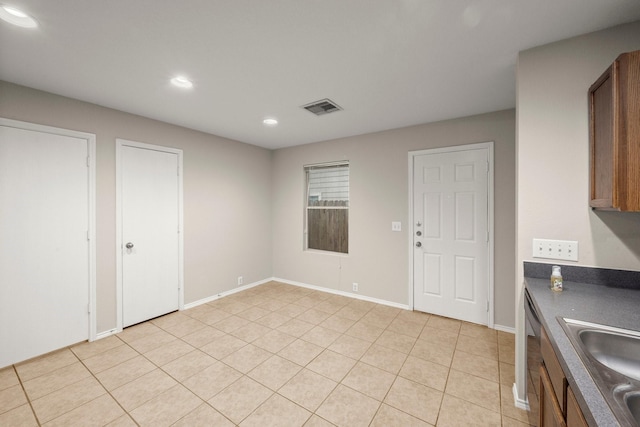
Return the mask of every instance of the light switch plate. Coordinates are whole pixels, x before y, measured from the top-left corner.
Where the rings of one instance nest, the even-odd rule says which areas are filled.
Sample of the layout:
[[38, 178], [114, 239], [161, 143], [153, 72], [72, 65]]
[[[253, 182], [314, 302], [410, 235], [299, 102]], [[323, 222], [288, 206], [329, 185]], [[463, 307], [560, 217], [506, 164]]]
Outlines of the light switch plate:
[[553, 240], [545, 239], [533, 239], [533, 257], [536, 258], [555, 259], [562, 260], [578, 261], [578, 242], [576, 241]]
[[392, 222], [391, 230], [397, 232], [402, 231], [401, 226], [401, 222], [397, 221], [393, 221], [395, 222]]

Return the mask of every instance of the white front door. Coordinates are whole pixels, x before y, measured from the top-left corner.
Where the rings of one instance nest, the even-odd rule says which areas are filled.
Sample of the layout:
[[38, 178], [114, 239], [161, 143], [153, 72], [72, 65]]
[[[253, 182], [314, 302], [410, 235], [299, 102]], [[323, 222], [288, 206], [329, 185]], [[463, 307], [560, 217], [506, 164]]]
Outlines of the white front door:
[[122, 305], [122, 320], [123, 328], [179, 309], [180, 303], [181, 269], [180, 219], [181, 197], [180, 160], [181, 152], [178, 150], [118, 140], [119, 157], [121, 225]]
[[458, 150], [451, 151], [434, 150], [434, 152], [413, 156], [413, 275], [414, 309], [422, 311], [481, 324], [488, 324], [489, 298], [489, 196], [488, 192], [489, 174], [489, 148]]
[[90, 291], [93, 277], [92, 244], [90, 240], [93, 224], [91, 164], [88, 160], [95, 144], [93, 136], [82, 137], [79, 133], [70, 131], [65, 136], [62, 130], [4, 120], [0, 124], [0, 368], [88, 339], [90, 335]]

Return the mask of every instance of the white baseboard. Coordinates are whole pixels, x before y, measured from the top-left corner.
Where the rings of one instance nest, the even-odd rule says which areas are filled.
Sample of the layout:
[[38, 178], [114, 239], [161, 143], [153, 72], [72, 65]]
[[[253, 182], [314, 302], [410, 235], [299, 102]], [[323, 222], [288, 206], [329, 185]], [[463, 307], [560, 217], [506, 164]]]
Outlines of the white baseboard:
[[183, 310], [189, 309], [230, 295], [246, 290], [251, 288], [268, 282], [274, 280], [273, 278], [268, 278], [263, 280], [255, 282], [226, 291], [217, 294], [212, 296], [189, 303], [183, 305]]
[[97, 340], [109, 337], [109, 336], [114, 335], [120, 332], [122, 332], [122, 329], [114, 328], [109, 330], [101, 332], [96, 334], [95, 340]]
[[512, 388], [514, 399], [514, 405], [518, 408], [525, 410], [530, 411], [530, 406], [527, 398], [523, 399], [519, 398], [516, 384], [514, 383]]
[[494, 324], [494, 329], [505, 332], [510, 333], [515, 335], [516, 331], [514, 327], [509, 327], [501, 325]]
[[275, 277], [270, 279], [270, 280], [301, 287], [338, 295], [361, 300], [384, 305], [406, 310], [409, 310], [409, 306], [405, 304], [401, 304], [389, 301], [366, 296], [342, 291], [332, 289], [289, 280]]

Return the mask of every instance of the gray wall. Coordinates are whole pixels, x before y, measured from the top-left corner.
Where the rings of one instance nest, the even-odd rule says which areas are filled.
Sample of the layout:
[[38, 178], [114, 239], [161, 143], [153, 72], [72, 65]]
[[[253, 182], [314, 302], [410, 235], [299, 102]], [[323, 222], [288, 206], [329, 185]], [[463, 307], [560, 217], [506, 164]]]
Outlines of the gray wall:
[[[518, 297], [516, 301], [519, 337], [524, 335], [524, 315], [521, 308], [520, 295], [523, 278], [522, 262], [526, 260], [543, 261], [532, 258], [532, 238], [575, 240], [579, 242], [579, 265], [632, 270], [640, 270], [640, 213], [594, 212], [588, 206], [589, 177], [588, 88], [620, 53], [640, 49], [640, 21], [520, 52], [517, 70], [517, 225], [517, 271]], [[518, 339], [517, 360], [524, 360], [524, 339]], [[517, 369], [520, 391], [524, 368], [520, 365]]]
[[[515, 286], [513, 282], [515, 267], [515, 111], [509, 110], [493, 113], [277, 150], [273, 152], [272, 182], [273, 272], [276, 277], [350, 293], [353, 281], [359, 283], [359, 294], [401, 304], [408, 304], [409, 293], [408, 272], [408, 151], [490, 141], [495, 141], [495, 321], [497, 326], [513, 327], [515, 320], [514, 308]], [[304, 165], [340, 160], [350, 160], [350, 229], [349, 256], [342, 256], [303, 251], [304, 193]], [[401, 221], [403, 229], [400, 233], [391, 231], [391, 221]]]
[[92, 133], [97, 135], [97, 187], [96, 191], [97, 231], [97, 333], [116, 327], [116, 312], [115, 183], [115, 138], [121, 138], [141, 142], [184, 149], [184, 247], [185, 303], [193, 302], [234, 288], [241, 274], [246, 284], [271, 277], [271, 152], [268, 150], [63, 97], [0, 81], [0, 117]]

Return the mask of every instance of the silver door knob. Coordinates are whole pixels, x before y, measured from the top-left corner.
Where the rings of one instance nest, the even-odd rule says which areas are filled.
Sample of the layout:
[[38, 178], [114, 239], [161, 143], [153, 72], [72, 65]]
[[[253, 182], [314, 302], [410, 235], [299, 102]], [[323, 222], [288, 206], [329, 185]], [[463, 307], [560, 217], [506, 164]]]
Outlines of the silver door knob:
[[419, 242], [416, 242], [415, 246], [417, 247], [421, 247], [422, 245], [422, 243], [418, 241]]
[[134, 244], [131, 242], [129, 242], [124, 246], [128, 249], [130, 249], [134, 247]]

